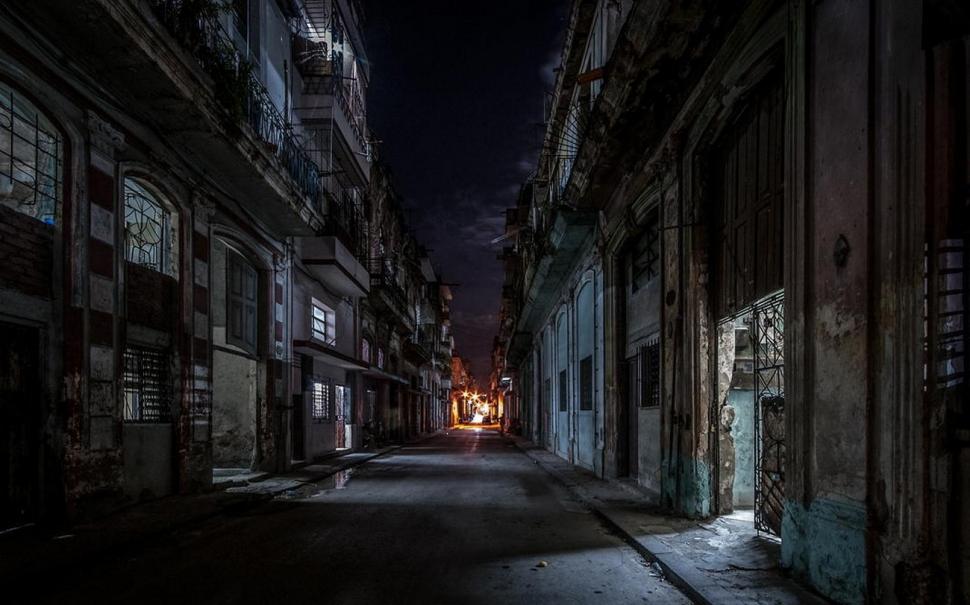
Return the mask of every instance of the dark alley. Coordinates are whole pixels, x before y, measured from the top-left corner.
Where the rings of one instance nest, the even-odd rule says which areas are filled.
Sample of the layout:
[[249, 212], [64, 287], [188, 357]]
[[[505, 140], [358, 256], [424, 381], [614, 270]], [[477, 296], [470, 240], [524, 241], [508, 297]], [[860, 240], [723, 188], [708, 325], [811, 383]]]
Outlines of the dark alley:
[[[428, 439], [381, 456], [351, 470], [280, 493], [271, 500], [245, 501], [215, 516], [147, 538], [113, 552], [99, 548], [97, 526], [77, 528], [77, 534], [59, 541], [80, 540], [96, 554], [63, 568], [23, 572], [5, 593], [22, 595], [9, 603], [254, 602], [402, 603], [664, 603], [690, 602], [629, 546], [612, 533], [562, 486], [495, 431], [470, 428]], [[0, 544], [4, 557], [13, 553], [10, 544]]]
[[970, 605], [970, 316], [970, 1], [943, 0], [0, 0], [0, 586], [2, 603], [611, 603]]

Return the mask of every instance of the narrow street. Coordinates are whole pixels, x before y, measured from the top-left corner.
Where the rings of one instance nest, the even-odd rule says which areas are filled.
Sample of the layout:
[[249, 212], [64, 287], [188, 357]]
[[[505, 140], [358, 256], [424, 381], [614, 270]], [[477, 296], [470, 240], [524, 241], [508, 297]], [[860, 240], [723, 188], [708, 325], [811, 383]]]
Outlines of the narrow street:
[[157, 602], [496, 603], [676, 603], [689, 601], [633, 550], [614, 535], [534, 462], [491, 430], [455, 430], [396, 451], [325, 481], [231, 515], [222, 515], [199, 525], [129, 549], [117, 557], [79, 562], [71, 573], [52, 575], [29, 602]]

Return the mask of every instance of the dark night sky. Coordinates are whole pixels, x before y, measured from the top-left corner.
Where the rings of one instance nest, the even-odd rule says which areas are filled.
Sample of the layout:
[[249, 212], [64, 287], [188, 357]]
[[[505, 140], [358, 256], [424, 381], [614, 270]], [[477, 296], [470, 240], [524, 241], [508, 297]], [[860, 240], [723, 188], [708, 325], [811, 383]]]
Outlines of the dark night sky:
[[502, 276], [497, 254], [502, 245], [489, 243], [504, 230], [504, 209], [513, 205], [520, 185], [534, 168], [540, 137], [544, 94], [552, 89], [565, 23], [565, 0], [365, 0], [366, 32], [371, 71], [368, 119], [376, 137], [382, 141], [382, 158], [391, 166], [396, 185], [410, 211], [409, 223], [421, 242], [432, 249], [431, 256], [447, 281], [458, 283], [451, 315], [458, 352], [472, 361], [473, 372], [483, 387], [487, 384], [492, 339], [496, 331]]

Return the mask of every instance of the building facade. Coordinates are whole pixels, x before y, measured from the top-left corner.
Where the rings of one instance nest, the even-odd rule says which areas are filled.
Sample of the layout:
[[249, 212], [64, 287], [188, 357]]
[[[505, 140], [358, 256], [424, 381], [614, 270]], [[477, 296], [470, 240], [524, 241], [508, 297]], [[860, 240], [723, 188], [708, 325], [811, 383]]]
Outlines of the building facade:
[[805, 2], [688, 3], [574, 1], [539, 164], [507, 218], [506, 278], [495, 372], [520, 395], [523, 430], [532, 440], [604, 477], [628, 478], [641, 486], [660, 507], [694, 518], [750, 509], [758, 531], [781, 540], [781, 563], [824, 595], [841, 602], [964, 602], [970, 593], [966, 362], [967, 333], [967, 23], [966, 7], [956, 2]]
[[[138, 499], [207, 489], [222, 476], [253, 470], [281, 471], [341, 449], [359, 447], [368, 412], [367, 372], [373, 372], [377, 341], [367, 342], [365, 316], [380, 282], [369, 256], [376, 240], [369, 224], [373, 155], [366, 120], [367, 65], [359, 6], [350, 0], [241, 0], [229, 3], [180, 0], [83, 1], [6, 5], [0, 9], [0, 354], [3, 476], [0, 527], [10, 527], [44, 518], [72, 520], [94, 515]], [[429, 362], [425, 422], [402, 433], [402, 437], [439, 428], [448, 386], [451, 340], [446, 328], [449, 291], [419, 269], [412, 284], [413, 301], [432, 308], [419, 324], [440, 327]]]

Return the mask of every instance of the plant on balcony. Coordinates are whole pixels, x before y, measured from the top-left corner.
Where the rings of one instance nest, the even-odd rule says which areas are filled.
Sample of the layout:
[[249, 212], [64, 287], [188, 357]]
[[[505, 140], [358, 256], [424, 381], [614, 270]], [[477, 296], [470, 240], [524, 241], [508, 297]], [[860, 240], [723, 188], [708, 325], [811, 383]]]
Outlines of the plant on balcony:
[[238, 131], [240, 124], [245, 121], [247, 114], [247, 104], [249, 100], [251, 82], [253, 75], [252, 65], [248, 61], [237, 60], [235, 55], [214, 63], [210, 73], [214, 83], [214, 91], [217, 99], [226, 111], [224, 126], [231, 132]]

